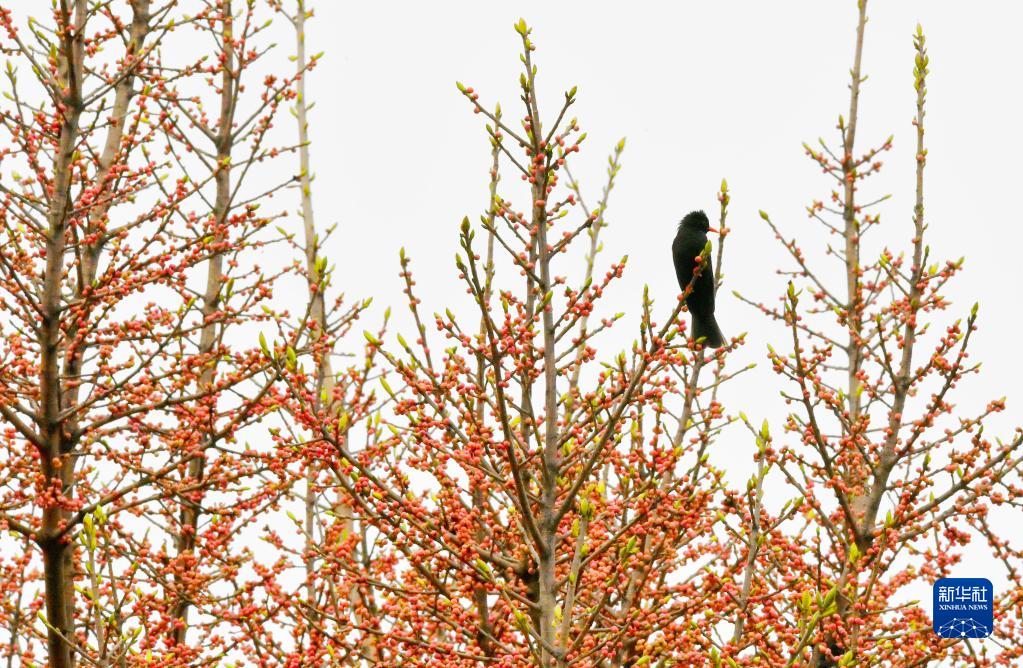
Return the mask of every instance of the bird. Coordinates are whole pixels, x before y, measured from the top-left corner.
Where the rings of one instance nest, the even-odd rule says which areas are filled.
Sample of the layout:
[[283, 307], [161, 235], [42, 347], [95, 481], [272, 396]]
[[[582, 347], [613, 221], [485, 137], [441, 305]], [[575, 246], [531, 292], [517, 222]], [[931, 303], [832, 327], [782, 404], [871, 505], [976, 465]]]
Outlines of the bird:
[[[711, 260], [708, 254], [700, 272], [693, 284], [692, 289], [686, 299], [686, 303], [692, 318], [692, 338], [706, 347], [715, 349], [724, 345], [724, 338], [715, 319], [715, 278]], [[697, 259], [702, 253], [708, 241], [707, 236], [708, 231], [714, 231], [704, 211], [698, 210], [686, 215], [680, 222], [672, 246], [673, 263], [680, 288], [684, 294], [693, 278]]]

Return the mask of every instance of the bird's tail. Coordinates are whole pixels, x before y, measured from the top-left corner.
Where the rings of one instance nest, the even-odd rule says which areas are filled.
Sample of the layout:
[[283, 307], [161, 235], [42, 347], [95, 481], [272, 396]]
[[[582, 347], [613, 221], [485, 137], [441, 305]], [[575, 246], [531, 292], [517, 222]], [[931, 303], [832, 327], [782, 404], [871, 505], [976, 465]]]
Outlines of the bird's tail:
[[724, 345], [724, 337], [720, 330], [713, 313], [706, 317], [699, 317], [693, 314], [693, 339], [697, 341], [703, 337], [702, 345], [707, 348], [719, 348]]

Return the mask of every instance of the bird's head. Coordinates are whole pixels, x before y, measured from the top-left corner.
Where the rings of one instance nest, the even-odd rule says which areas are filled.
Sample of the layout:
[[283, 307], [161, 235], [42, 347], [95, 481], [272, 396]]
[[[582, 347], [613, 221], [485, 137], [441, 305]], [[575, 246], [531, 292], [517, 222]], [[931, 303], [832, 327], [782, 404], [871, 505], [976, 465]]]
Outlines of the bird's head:
[[680, 223], [680, 227], [690, 230], [697, 231], [705, 233], [710, 232], [716, 232], [718, 231], [710, 226], [708, 218], [702, 209], [690, 213], [685, 216]]

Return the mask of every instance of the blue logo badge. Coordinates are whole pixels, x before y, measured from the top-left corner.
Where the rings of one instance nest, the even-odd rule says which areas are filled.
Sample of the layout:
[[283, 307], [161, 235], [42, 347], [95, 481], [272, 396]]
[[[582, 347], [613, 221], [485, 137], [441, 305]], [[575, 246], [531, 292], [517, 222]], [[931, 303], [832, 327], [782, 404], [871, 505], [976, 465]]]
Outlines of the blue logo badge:
[[981, 638], [990, 636], [993, 629], [993, 585], [987, 578], [942, 578], [933, 585], [933, 626], [935, 633], [944, 638]]

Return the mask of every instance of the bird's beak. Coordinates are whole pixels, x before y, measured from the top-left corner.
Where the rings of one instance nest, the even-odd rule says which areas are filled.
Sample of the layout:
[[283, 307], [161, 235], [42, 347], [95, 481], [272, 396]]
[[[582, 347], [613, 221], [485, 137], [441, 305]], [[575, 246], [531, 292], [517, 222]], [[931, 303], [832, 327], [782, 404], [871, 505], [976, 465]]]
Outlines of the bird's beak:
[[716, 234], [720, 232], [719, 231], [717, 228], [712, 227], [708, 227], [708, 231]]

